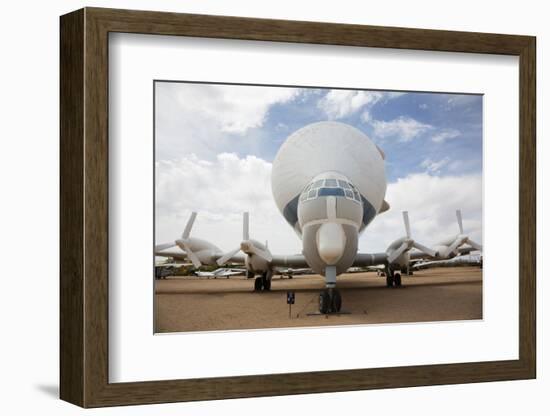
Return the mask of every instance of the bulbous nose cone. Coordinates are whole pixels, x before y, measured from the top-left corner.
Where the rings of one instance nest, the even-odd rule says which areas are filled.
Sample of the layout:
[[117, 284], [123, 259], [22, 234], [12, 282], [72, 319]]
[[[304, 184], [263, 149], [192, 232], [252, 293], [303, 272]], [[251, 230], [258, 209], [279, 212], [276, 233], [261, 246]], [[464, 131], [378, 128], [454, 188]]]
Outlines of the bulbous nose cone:
[[340, 259], [344, 253], [346, 245], [346, 237], [343, 228], [339, 223], [329, 222], [321, 225], [317, 233], [317, 247], [320, 258], [328, 265], [335, 265]]

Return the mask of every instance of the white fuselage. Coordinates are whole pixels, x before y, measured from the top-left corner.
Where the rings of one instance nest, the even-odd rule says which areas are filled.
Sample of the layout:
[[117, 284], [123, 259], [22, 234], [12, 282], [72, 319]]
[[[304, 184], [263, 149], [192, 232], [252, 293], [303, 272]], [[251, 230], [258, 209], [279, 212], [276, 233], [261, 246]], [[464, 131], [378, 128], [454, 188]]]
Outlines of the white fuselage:
[[355, 128], [345, 124], [333, 122], [320, 122], [306, 126], [292, 134], [281, 147], [273, 163], [272, 178], [272, 191], [279, 209], [287, 221], [302, 239], [304, 255], [309, 265], [315, 272], [325, 275], [328, 266], [337, 275], [342, 273], [353, 264], [357, 251], [358, 236], [382, 209], [386, 190], [386, 181], [383, 154], [365, 134]]

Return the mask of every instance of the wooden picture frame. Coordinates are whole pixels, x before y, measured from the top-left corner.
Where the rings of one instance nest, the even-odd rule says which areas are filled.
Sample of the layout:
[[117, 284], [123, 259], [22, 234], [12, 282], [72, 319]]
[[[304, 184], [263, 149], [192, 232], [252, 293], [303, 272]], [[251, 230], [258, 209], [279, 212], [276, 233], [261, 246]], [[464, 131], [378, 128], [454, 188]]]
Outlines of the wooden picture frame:
[[[535, 139], [536, 115], [536, 41], [534, 37], [523, 36], [276, 20], [92, 8], [86, 8], [61, 16], [60, 59], [61, 72], [60, 111], [61, 168], [60, 233], [60, 398], [83, 407], [92, 407], [342, 391], [536, 378], [536, 144]], [[520, 145], [519, 228], [520, 241], [519, 262], [519, 359], [515, 360], [348, 370], [124, 383], [109, 383], [108, 372], [108, 40], [109, 32], [116, 32], [354, 46], [510, 55], [518, 56], [520, 69], [519, 94]]]

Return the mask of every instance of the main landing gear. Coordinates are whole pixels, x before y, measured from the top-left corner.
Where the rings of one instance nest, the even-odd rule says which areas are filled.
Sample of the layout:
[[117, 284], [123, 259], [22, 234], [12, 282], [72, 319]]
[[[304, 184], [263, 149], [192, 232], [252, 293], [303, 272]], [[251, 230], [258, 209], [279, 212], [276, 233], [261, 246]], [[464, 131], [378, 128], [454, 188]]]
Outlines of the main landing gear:
[[335, 313], [340, 312], [342, 303], [342, 299], [340, 293], [337, 289], [333, 288], [329, 288], [322, 291], [319, 296], [319, 313], [324, 314]]
[[270, 291], [271, 287], [271, 280], [270, 275], [269, 277], [267, 273], [264, 273], [260, 276], [255, 278], [254, 287], [254, 291], [258, 292], [263, 291]]
[[400, 273], [396, 273], [392, 270], [390, 269], [386, 274], [386, 283], [387, 287], [400, 287], [402, 284], [401, 278], [401, 274]]

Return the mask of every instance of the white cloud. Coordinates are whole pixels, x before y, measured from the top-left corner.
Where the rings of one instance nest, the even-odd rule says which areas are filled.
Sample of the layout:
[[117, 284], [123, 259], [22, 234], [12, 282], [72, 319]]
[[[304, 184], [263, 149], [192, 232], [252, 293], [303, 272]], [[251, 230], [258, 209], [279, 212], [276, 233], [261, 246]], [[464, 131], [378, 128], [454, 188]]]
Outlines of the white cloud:
[[482, 243], [482, 175], [450, 176], [439, 177], [423, 173], [410, 175], [388, 185], [386, 199], [391, 207], [390, 211], [379, 215], [365, 231], [360, 240], [360, 251], [384, 251], [391, 242], [405, 233], [402, 216], [402, 211], [407, 210], [410, 217], [412, 237], [423, 244], [432, 245], [439, 241], [458, 233], [458, 228], [455, 211], [461, 208], [463, 219], [464, 229], [474, 241]]
[[375, 136], [380, 138], [397, 137], [398, 141], [405, 142], [410, 141], [428, 131], [434, 128], [433, 126], [418, 121], [412, 118], [405, 116], [401, 116], [391, 121], [374, 120], [370, 120], [370, 123], [374, 130]]
[[447, 140], [455, 138], [459, 136], [460, 136], [460, 131], [455, 129], [444, 129], [435, 133], [432, 137], [432, 141], [436, 143], [441, 143]]
[[277, 103], [283, 103], [291, 100], [299, 93], [300, 89], [294, 88], [267, 87], [232, 85], [181, 84], [177, 84], [176, 95], [180, 110], [193, 113], [200, 111], [201, 117], [205, 117], [218, 126], [222, 132], [243, 133], [252, 128], [260, 127], [263, 123], [270, 106]]
[[246, 134], [252, 129], [261, 127], [273, 105], [293, 101], [302, 91], [297, 88], [265, 87], [161, 82], [156, 84], [156, 129], [157, 159], [174, 159], [180, 155], [194, 153], [201, 157], [206, 158], [224, 151], [232, 151], [237, 146], [245, 146], [248, 152], [253, 152], [255, 144]]
[[428, 158], [427, 158], [421, 163], [421, 167], [425, 168], [428, 173], [436, 174], [440, 174], [441, 169], [449, 163], [450, 159], [449, 157], [446, 157], [438, 161], [433, 161], [432, 159]]
[[343, 90], [332, 90], [317, 102], [318, 108], [324, 111], [327, 116], [331, 119], [340, 119], [351, 115], [364, 108], [370, 108], [380, 101], [392, 99], [399, 97], [405, 93], [399, 92], [364, 91]]
[[159, 161], [156, 165], [156, 243], [172, 241], [182, 233], [191, 211], [199, 211], [192, 235], [203, 238], [217, 245], [223, 250], [232, 249], [240, 243], [242, 236], [242, 212], [250, 211], [250, 227], [251, 237], [262, 241], [269, 240], [269, 247], [281, 254], [291, 254], [301, 251], [301, 245], [296, 235], [278, 211], [271, 193], [271, 164], [255, 156], [240, 158], [234, 154], [225, 153], [217, 155], [215, 161], [204, 161], [193, 155], [174, 161]]
[[[242, 236], [242, 212], [250, 211], [250, 236], [261, 241], [268, 240], [270, 248], [277, 254], [301, 253], [301, 242], [279, 212], [273, 200], [270, 183], [271, 164], [254, 156], [240, 158], [233, 154], [219, 154], [215, 161], [205, 161], [191, 155], [178, 161], [161, 161], [157, 163], [156, 188], [156, 243], [172, 241], [180, 235], [192, 210], [199, 211], [192, 235], [212, 242], [225, 251], [238, 246]], [[404, 234], [401, 211], [409, 210], [413, 235], [420, 242], [431, 244], [457, 233], [455, 209], [462, 208], [465, 230], [477, 241], [481, 241], [481, 175], [436, 177], [425, 173], [411, 175], [388, 185], [386, 200], [390, 203], [391, 209], [377, 217], [365, 231], [360, 240], [360, 251], [365, 252], [376, 252], [385, 250], [390, 243]]]
[[363, 122], [368, 124], [369, 123], [372, 121], [372, 117], [369, 110], [365, 110], [362, 114], [361, 117], [361, 119]]

